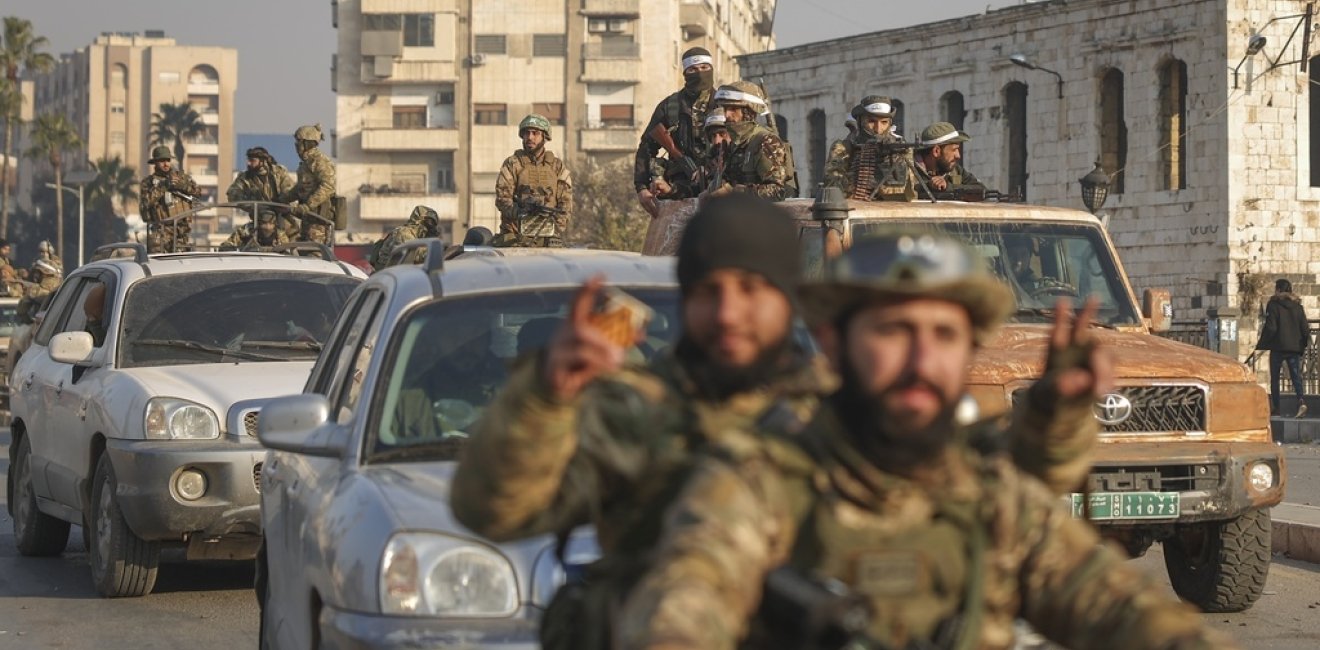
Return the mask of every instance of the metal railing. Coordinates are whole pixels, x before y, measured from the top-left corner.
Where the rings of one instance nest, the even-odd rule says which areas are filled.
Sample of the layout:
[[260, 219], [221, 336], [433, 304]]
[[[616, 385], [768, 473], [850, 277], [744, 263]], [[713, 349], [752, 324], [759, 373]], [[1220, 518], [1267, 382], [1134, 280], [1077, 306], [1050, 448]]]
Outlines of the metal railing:
[[1207, 349], [1211, 349], [1209, 342], [1209, 322], [1205, 319], [1197, 320], [1173, 320], [1169, 331], [1158, 333], [1164, 338]]
[[[1304, 394], [1311, 395], [1320, 394], [1320, 352], [1317, 348], [1320, 343], [1320, 319], [1309, 319], [1309, 345], [1301, 356], [1301, 369], [1303, 382]], [[1269, 372], [1269, 352], [1262, 351], [1252, 354], [1248, 361], [1253, 370], [1258, 372], [1262, 371]], [[1293, 395], [1293, 385], [1291, 374], [1285, 366], [1280, 369], [1280, 395]]]

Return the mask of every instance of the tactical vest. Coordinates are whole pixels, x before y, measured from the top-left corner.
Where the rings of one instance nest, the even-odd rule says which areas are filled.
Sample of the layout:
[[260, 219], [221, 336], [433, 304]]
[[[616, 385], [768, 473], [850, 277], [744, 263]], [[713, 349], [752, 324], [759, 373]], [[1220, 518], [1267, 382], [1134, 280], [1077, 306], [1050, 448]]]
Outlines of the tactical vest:
[[886, 152], [881, 142], [856, 143], [848, 139], [846, 143], [850, 150], [849, 163], [849, 172], [852, 183], [852, 192], [849, 198], [856, 200], [913, 200], [915, 196], [915, 188], [908, 163], [909, 152]]
[[[527, 158], [519, 171], [514, 194], [515, 199], [533, 197], [542, 201], [549, 208], [559, 208], [557, 194], [559, 174], [552, 158], [547, 151], [544, 158], [539, 163]], [[546, 211], [532, 214], [518, 214], [523, 219], [520, 234], [526, 237], [552, 237], [563, 234], [558, 232], [555, 215]]]
[[[745, 146], [732, 152], [731, 164], [726, 166], [725, 179], [734, 184], [757, 184], [759, 180], [757, 166], [757, 162], [766, 137], [772, 135], [767, 129], [758, 129]], [[785, 177], [786, 198], [796, 197], [798, 193], [796, 174], [791, 147], [781, 137], [781, 143], [785, 149], [786, 162]]]

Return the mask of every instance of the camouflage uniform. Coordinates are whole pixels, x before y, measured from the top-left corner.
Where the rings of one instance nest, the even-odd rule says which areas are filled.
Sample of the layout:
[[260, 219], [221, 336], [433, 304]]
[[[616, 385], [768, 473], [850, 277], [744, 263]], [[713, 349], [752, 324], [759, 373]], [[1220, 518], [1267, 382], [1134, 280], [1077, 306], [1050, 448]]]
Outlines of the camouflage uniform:
[[681, 164], [671, 164], [668, 158], [659, 157], [662, 147], [651, 134], [658, 124], [668, 131], [676, 147], [699, 168], [705, 165], [708, 142], [703, 133], [702, 124], [712, 106], [713, 92], [713, 71], [697, 72], [696, 64], [712, 62], [709, 52], [702, 48], [693, 48], [683, 53], [685, 87], [662, 100], [656, 107], [641, 136], [634, 160], [634, 184], [636, 193], [648, 189], [653, 179], [657, 177], [664, 178], [673, 189], [672, 193], [657, 198], [675, 200], [695, 197], [700, 188], [694, 187], [691, 178], [686, 178]]
[[336, 191], [336, 169], [329, 157], [314, 145], [320, 140], [320, 127], [299, 127], [294, 138], [311, 145], [300, 153], [300, 163], [297, 169], [296, 182], [289, 190], [281, 194], [280, 202], [289, 203], [297, 201], [302, 210], [293, 214], [302, 220], [298, 240], [315, 242], [333, 246], [334, 202]]
[[[943, 175], [948, 181], [950, 188], [962, 186], [983, 186], [980, 180], [970, 172], [965, 169], [961, 163], [955, 163], [952, 170]], [[915, 171], [928, 188], [930, 186], [931, 176], [922, 159], [918, 158], [915, 162]], [[923, 196], [927, 195], [924, 188], [919, 185], [918, 192]]]
[[743, 107], [749, 119], [737, 122], [726, 122], [725, 127], [731, 136], [731, 143], [725, 155], [723, 174], [724, 185], [718, 188], [708, 188], [708, 192], [719, 193], [724, 191], [747, 192], [776, 202], [796, 196], [797, 192], [790, 153], [785, 142], [768, 129], [751, 119], [766, 104], [757, 86], [741, 81], [721, 87], [716, 93], [716, 103], [721, 107]]
[[[960, 160], [954, 163], [951, 170], [943, 174], [934, 174], [927, 167], [924, 155], [919, 155], [915, 162], [915, 173], [922, 182], [918, 187], [919, 194], [925, 198], [930, 198], [926, 188], [938, 192], [931, 183], [932, 176], [943, 176], [949, 186], [945, 191], [955, 191], [960, 188], [974, 187], [984, 189], [983, 184], [972, 174], [965, 169]], [[923, 151], [934, 146], [952, 144], [964, 145], [971, 138], [960, 132], [953, 124], [946, 122], [938, 122], [927, 127], [921, 134], [920, 141]]]
[[277, 227], [272, 235], [268, 238], [261, 235], [258, 227], [251, 223], [246, 223], [241, 225], [233, 231], [228, 239], [219, 246], [220, 251], [259, 251], [268, 252], [278, 246], [290, 243], [290, 239], [286, 233]]
[[195, 198], [201, 190], [188, 173], [172, 168], [167, 174], [153, 173], [142, 179], [139, 190], [140, 208], [143, 219], [148, 225], [147, 249], [151, 253], [192, 251], [191, 236], [191, 216], [172, 223], [160, 223], [166, 219], [192, 209], [192, 203], [175, 193], [179, 192]]
[[6, 292], [5, 295], [13, 297], [24, 295], [23, 287], [17, 272], [8, 258], [0, 257], [0, 284]]
[[[499, 232], [505, 239], [516, 238], [519, 245], [561, 246], [572, 214], [573, 202], [571, 173], [562, 161], [551, 152], [543, 149], [537, 158], [520, 148], [503, 163], [496, 186], [496, 206], [501, 216]], [[538, 211], [537, 202], [546, 208], [561, 211], [553, 214]], [[554, 233], [547, 235], [537, 235], [541, 232]]]
[[54, 292], [59, 286], [61, 282], [61, 274], [59, 270], [48, 262], [40, 259], [33, 267], [34, 271], [42, 277], [39, 281], [25, 285], [23, 297], [39, 303], [41, 298]]
[[888, 97], [866, 96], [850, 111], [849, 136], [831, 144], [824, 172], [824, 186], [841, 188], [849, 198], [856, 200], [912, 200], [915, 196], [915, 177], [910, 170], [913, 157], [911, 148], [887, 148], [887, 145], [901, 145], [905, 140], [890, 129], [880, 133], [870, 133], [859, 121], [869, 117], [894, 119], [896, 111]]
[[380, 240], [374, 244], [368, 261], [374, 270], [378, 271], [389, 265], [391, 255], [397, 247], [411, 240], [438, 236], [439, 216], [433, 209], [420, 205], [415, 207], [406, 224], [393, 229]]
[[[251, 170], [245, 170], [233, 182], [227, 190], [226, 197], [229, 202], [257, 201], [268, 202], [278, 202], [292, 191], [296, 179], [285, 166], [277, 164], [270, 164], [265, 167], [265, 173], [257, 173]], [[283, 217], [283, 229], [289, 236], [293, 236], [301, 230], [298, 220], [290, 215]]]

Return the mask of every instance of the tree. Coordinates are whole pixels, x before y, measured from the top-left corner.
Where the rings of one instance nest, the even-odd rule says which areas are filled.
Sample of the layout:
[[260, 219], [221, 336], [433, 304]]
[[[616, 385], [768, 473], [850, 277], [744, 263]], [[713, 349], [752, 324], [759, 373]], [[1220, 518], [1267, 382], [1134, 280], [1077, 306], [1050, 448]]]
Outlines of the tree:
[[574, 174], [574, 210], [569, 226], [569, 239], [574, 243], [605, 250], [640, 251], [644, 242], [650, 218], [640, 207], [633, 191], [631, 159], [604, 163], [589, 159], [583, 164], [578, 166]]
[[[19, 111], [22, 103], [18, 80], [20, 69], [28, 73], [52, 69], [56, 60], [48, 53], [40, 51], [49, 44], [45, 37], [35, 35], [31, 21], [11, 16], [3, 18], [3, 40], [0, 44], [0, 67], [3, 71], [6, 86], [21, 98], [10, 110], [0, 99], [0, 120], [3, 120], [4, 140], [2, 177], [8, 179], [9, 156], [16, 155], [14, 132], [19, 123]], [[8, 183], [0, 183], [3, 187], [0, 191], [0, 238], [7, 237], [10, 192]]]
[[91, 210], [100, 220], [103, 226], [101, 239], [107, 243], [118, 240], [116, 231], [121, 230], [116, 220], [122, 221], [121, 211], [126, 202], [138, 199], [137, 187], [138, 183], [133, 169], [126, 166], [118, 155], [113, 158], [101, 158], [94, 163], [94, 170], [98, 176], [86, 187], [86, 200]]
[[[50, 163], [54, 173], [56, 185], [62, 188], [64, 153], [82, 146], [82, 141], [73, 125], [62, 113], [44, 113], [35, 120], [31, 137], [33, 143], [26, 156], [33, 159], [46, 158]], [[64, 230], [63, 191], [56, 191], [56, 207], [57, 238], [56, 248], [61, 259], [64, 252]]]
[[154, 113], [151, 135], [153, 145], [172, 145], [179, 170], [186, 169], [184, 139], [197, 137], [206, 133], [207, 128], [200, 115], [186, 101], [176, 104], [164, 103], [160, 104], [160, 112]]
[[0, 151], [0, 186], [0, 221], [0, 238], [8, 238], [9, 201], [12, 187], [8, 181], [10, 170], [10, 150], [9, 143], [13, 140], [15, 128], [21, 125], [22, 95], [8, 79], [0, 75], [0, 118], [3, 122], [4, 140], [5, 145]]

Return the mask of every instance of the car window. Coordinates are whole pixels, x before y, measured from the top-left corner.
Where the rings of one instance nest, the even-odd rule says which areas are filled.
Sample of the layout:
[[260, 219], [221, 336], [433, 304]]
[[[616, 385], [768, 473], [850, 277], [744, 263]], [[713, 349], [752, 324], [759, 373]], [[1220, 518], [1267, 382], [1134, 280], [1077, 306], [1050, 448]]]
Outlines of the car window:
[[311, 360], [316, 357], [348, 295], [361, 280], [345, 276], [293, 271], [266, 271], [234, 270], [156, 276], [136, 283], [125, 294], [118, 344], [119, 365], [123, 368], [207, 363]]
[[74, 296], [80, 292], [82, 283], [88, 276], [73, 276], [61, 284], [47, 310], [37, 334], [34, 338], [35, 343], [44, 346], [48, 344], [51, 337], [60, 330], [71, 306], [74, 302]]
[[350, 302], [339, 318], [324, 349], [329, 351], [319, 356], [307, 383], [308, 391], [325, 396], [329, 395], [329, 386], [333, 381], [340, 366], [338, 362], [341, 355], [337, 354], [344, 349], [344, 341], [364, 303], [374, 300], [375, 290], [368, 291], [350, 296]]
[[[566, 316], [573, 290], [529, 290], [441, 300], [422, 305], [406, 314], [393, 329], [368, 429], [367, 462], [413, 459], [454, 459], [470, 428], [508, 377], [508, 368], [516, 357], [534, 353], [545, 345]], [[668, 348], [678, 336], [678, 297], [675, 289], [624, 289], [656, 311], [643, 341], [629, 353], [631, 362], [644, 362]]]
[[105, 339], [106, 292], [107, 284], [98, 278], [86, 278], [79, 282], [77, 291], [63, 323], [59, 326], [58, 331], [62, 333], [84, 331], [92, 334], [95, 347], [103, 346]]
[[342, 425], [351, 419], [362, 389], [371, 354], [378, 336], [380, 327], [378, 314], [381, 310], [382, 298], [378, 292], [371, 292], [367, 296], [346, 335], [339, 356], [333, 387], [338, 398], [331, 405], [337, 421]]
[[20, 323], [19, 320], [17, 302], [13, 303], [0, 303], [0, 337], [11, 337], [14, 331]]

